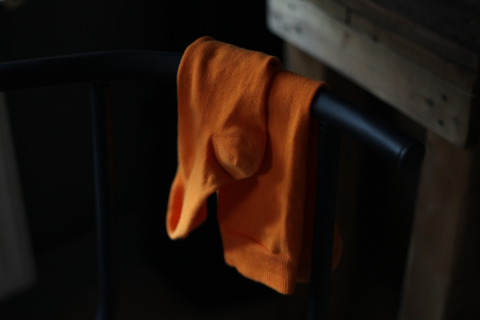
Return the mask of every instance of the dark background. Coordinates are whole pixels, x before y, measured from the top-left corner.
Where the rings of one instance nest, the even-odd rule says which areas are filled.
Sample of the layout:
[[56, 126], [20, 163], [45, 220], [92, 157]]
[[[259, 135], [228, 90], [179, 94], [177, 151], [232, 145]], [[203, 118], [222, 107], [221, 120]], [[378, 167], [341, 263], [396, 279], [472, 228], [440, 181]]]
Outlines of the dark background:
[[[261, 1], [249, 1], [236, 5], [218, 1], [68, 1], [26, 1], [25, 5], [14, 11], [2, 9], [0, 13], [1, 61], [10, 61], [109, 50], [142, 50], [183, 52], [188, 45], [200, 37], [208, 34], [218, 40], [281, 57], [283, 43], [267, 30], [265, 24], [265, 3]], [[88, 83], [7, 92], [7, 96], [16, 148], [32, 231], [35, 252], [41, 253], [61, 238], [68, 238], [92, 223], [92, 161], [90, 100]], [[140, 206], [151, 207], [163, 211], [167, 192], [176, 168], [176, 85], [145, 82], [113, 83], [115, 127], [115, 154], [118, 177], [117, 206], [120, 214], [129, 212]]]
[[[176, 170], [176, 130], [177, 118], [175, 85], [151, 82], [114, 82], [113, 86], [116, 200], [119, 234], [119, 288], [124, 314], [130, 314], [126, 306], [130, 304], [133, 319], [144, 311], [143, 318], [166, 315], [160, 304], [175, 304], [171, 298], [182, 302], [182, 308], [192, 304], [197, 310], [233, 308], [237, 305], [261, 302], [254, 315], [261, 316], [260, 309], [278, 318], [304, 315], [306, 286], [299, 286], [296, 295], [284, 297], [263, 286], [245, 279], [224, 264], [220, 238], [215, 221], [215, 198], [209, 199], [210, 220], [184, 241], [170, 242], [165, 231], [165, 215], [169, 190]], [[60, 319], [76, 308], [86, 313], [83, 319], [93, 318], [96, 298], [96, 266], [92, 147], [89, 84], [75, 84], [6, 92], [8, 107], [38, 275], [37, 285], [0, 303], [0, 319]], [[15, 10], [0, 9], [0, 62], [109, 50], [145, 50], [183, 52], [187, 46], [201, 36], [208, 35], [218, 40], [276, 56], [282, 60], [282, 41], [267, 30], [265, 20], [265, 2], [256, 0], [240, 1], [93, 1], [27, 0], [23, 6]], [[382, 314], [394, 319], [400, 293], [418, 172], [400, 173], [393, 166], [369, 151], [361, 148], [360, 189], [356, 206], [355, 253], [350, 260], [355, 270], [349, 291], [352, 297], [345, 297], [345, 306], [350, 305], [355, 319], [368, 318], [378, 296], [388, 297], [387, 310]], [[363, 103], [392, 121], [400, 118], [404, 127], [421, 137], [419, 129], [368, 93], [364, 93]], [[343, 84], [354, 85], [337, 75], [332, 90], [342, 94]], [[365, 285], [372, 293], [365, 298]]]

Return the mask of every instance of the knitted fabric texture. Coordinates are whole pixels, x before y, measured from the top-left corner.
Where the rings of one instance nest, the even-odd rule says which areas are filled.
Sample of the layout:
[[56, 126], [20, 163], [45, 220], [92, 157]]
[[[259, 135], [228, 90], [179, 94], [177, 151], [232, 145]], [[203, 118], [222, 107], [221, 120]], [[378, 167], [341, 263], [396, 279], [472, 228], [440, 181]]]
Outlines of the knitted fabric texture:
[[[203, 37], [191, 44], [184, 53], [177, 76], [178, 104], [178, 168], [170, 192], [167, 213], [167, 233], [173, 239], [185, 238], [195, 228], [205, 221], [207, 213], [206, 200], [213, 192], [218, 191], [217, 216], [223, 243], [225, 262], [247, 277], [262, 283], [284, 294], [291, 294], [294, 290], [296, 281], [308, 281], [310, 276], [311, 246], [312, 242], [318, 122], [310, 117], [310, 105], [317, 90], [326, 84], [284, 70], [277, 58], [216, 41], [209, 37]], [[338, 263], [341, 250], [341, 240], [336, 227], [333, 260], [333, 267]]]

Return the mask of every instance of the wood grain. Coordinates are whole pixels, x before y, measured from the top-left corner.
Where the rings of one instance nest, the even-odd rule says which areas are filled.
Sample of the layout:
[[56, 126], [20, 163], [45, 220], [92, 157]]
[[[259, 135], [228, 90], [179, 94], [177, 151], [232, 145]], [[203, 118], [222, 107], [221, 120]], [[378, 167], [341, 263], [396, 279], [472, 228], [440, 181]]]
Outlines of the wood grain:
[[[478, 6], [461, 5], [458, 1], [420, 1], [408, 0], [404, 1], [366, 0], [333, 0], [384, 28], [402, 36], [473, 73], [478, 73], [479, 67], [480, 41], [478, 42], [479, 24], [474, 27], [476, 23], [480, 23], [480, 19], [476, 11]], [[470, 22], [475, 24], [466, 27]]]
[[[478, 77], [479, 72], [478, 67], [466, 68], [463, 66], [464, 62], [460, 57], [458, 63], [443, 56], [438, 52], [433, 51], [431, 47], [426, 46], [423, 42], [417, 43], [414, 38], [417, 36], [398, 34], [394, 28], [389, 27], [390, 20], [387, 19], [388, 23], [382, 23], [384, 15], [392, 15], [391, 11], [386, 13], [384, 8], [379, 8], [377, 5], [361, 6], [355, 1], [353, 6], [347, 7], [349, 2], [343, 2], [339, 0], [305, 0], [305, 2], [313, 4], [323, 11], [337, 18], [357, 31], [364, 34], [376, 43], [413, 62], [446, 81], [456, 86], [467, 93], [472, 91], [473, 84]], [[407, 21], [401, 24], [409, 23], [408, 19], [396, 14], [394, 19], [402, 19]], [[473, 53], [473, 61], [479, 60], [478, 55]], [[411, 33], [416, 32], [416, 28], [410, 28]], [[381, 19], [375, 18], [381, 15]], [[461, 46], [458, 47], [463, 50]]]
[[467, 93], [471, 92], [475, 81], [478, 77], [478, 74], [468, 71], [452, 62], [398, 34], [392, 32], [387, 29], [383, 28], [360, 15], [355, 13], [350, 13], [350, 24], [352, 28], [363, 33], [380, 45], [423, 68], [445, 81], [450, 83]]
[[369, 38], [310, 3], [298, 0], [268, 0], [267, 24], [270, 30], [288, 42], [347, 77], [422, 125], [460, 147], [466, 145], [469, 131], [470, 115], [472, 94], [466, 92], [433, 74], [426, 69], [390, 50]]

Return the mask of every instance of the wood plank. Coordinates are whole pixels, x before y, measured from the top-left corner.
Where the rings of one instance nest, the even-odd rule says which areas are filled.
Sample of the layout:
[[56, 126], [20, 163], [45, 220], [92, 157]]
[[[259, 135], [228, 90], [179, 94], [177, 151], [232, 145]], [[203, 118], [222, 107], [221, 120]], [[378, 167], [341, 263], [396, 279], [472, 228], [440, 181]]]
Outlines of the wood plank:
[[360, 14], [346, 7], [336, 0], [304, 0], [313, 4], [323, 11], [342, 21], [356, 30], [364, 34], [378, 44], [409, 60], [426, 69], [442, 79], [452, 84], [469, 93], [471, 92], [479, 73], [478, 71], [467, 70], [463, 67], [452, 62], [425, 47], [423, 44], [418, 44], [406, 37], [381, 26], [379, 22], [375, 22], [366, 18]]
[[392, 52], [328, 14], [312, 4], [299, 0], [268, 0], [267, 5], [267, 25], [271, 31], [290, 43], [344, 75], [422, 125], [443, 137], [449, 141], [460, 146], [466, 145], [469, 129], [470, 106], [472, 95], [461, 90], [408, 60]]
[[404, 37], [379, 26], [371, 21], [355, 13], [350, 13], [350, 22], [349, 24], [352, 28], [365, 34], [375, 42], [401, 56], [415, 63], [420, 67], [424, 68], [438, 77], [456, 86], [467, 93], [472, 92], [473, 87], [478, 75], [467, 71], [451, 62], [448, 61], [437, 54], [411, 41]]
[[344, 22], [348, 22], [349, 16], [348, 18], [349, 13], [347, 8], [343, 5], [333, 0], [305, 0], [306, 2], [310, 2], [318, 7], [324, 11]]
[[417, 203], [415, 220], [411, 238], [407, 268], [404, 283], [403, 299], [401, 304], [399, 320], [480, 319], [480, 310], [478, 302], [480, 298], [480, 253], [478, 246], [480, 239], [480, 225], [479, 208], [480, 172], [478, 165], [480, 158], [480, 146], [473, 149], [463, 149], [452, 145], [431, 131], [427, 136], [427, 152], [423, 164]]
[[480, 23], [480, 18], [477, 5], [473, 1], [469, 4], [462, 4], [458, 1], [439, 1], [429, 0], [425, 1], [407, 0], [402, 1], [370, 0], [333, 0], [375, 23], [420, 45], [473, 73], [479, 73], [479, 63], [480, 45], [478, 32]]

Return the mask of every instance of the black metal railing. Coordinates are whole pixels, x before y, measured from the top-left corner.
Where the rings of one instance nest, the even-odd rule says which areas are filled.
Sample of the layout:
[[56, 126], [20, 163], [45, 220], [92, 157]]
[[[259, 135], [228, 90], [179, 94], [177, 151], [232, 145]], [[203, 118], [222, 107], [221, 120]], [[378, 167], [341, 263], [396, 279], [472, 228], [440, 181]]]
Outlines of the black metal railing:
[[[149, 80], [169, 82], [175, 82], [182, 54], [178, 53], [141, 51], [113, 51], [0, 63], [0, 91], [82, 82], [92, 82], [92, 105], [95, 179], [100, 285], [100, 298], [97, 320], [113, 320], [115, 310], [114, 269], [113, 248], [115, 239], [112, 220], [114, 215], [113, 200], [113, 156], [112, 109], [110, 93], [110, 81], [125, 80]], [[318, 120], [320, 124], [318, 152], [314, 236], [308, 320], [327, 319], [328, 301], [332, 256], [339, 149], [340, 132], [344, 132], [396, 164], [400, 169], [409, 169], [418, 166], [424, 158], [425, 148], [421, 143], [386, 122], [371, 112], [350, 102], [326, 89], [321, 89], [316, 93], [311, 106], [311, 116]]]

